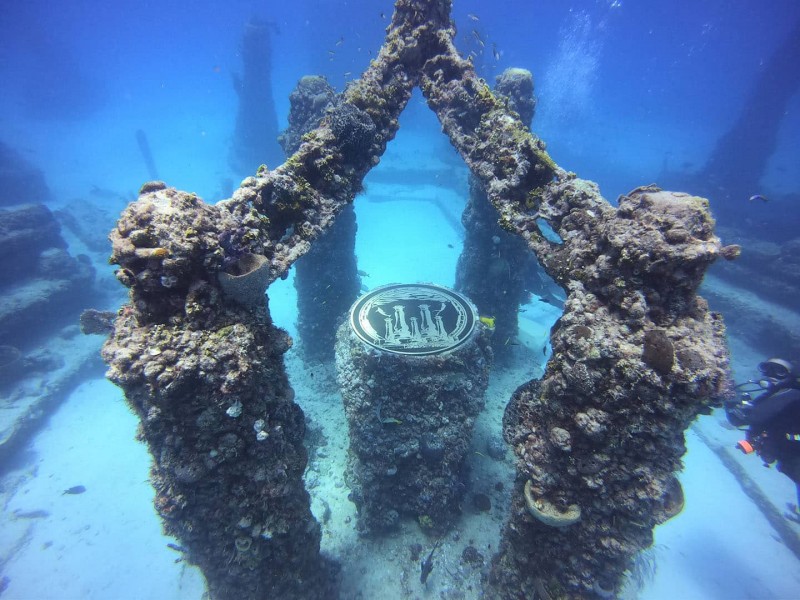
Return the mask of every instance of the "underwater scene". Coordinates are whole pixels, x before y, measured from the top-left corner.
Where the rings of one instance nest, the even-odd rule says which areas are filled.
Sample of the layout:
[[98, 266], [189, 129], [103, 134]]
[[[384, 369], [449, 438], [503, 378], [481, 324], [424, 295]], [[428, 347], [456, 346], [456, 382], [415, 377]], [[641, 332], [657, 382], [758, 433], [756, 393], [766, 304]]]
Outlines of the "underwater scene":
[[800, 5], [794, 0], [755, 1], [333, 0], [194, 2], [30, 0], [0, 8], [0, 413], [0, 599], [449, 599], [800, 599]]

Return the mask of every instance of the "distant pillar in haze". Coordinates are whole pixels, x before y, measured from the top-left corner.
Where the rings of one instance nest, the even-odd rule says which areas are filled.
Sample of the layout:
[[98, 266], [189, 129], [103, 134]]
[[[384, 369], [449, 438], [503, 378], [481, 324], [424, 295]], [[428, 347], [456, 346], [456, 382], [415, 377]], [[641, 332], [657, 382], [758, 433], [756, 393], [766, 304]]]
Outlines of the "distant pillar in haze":
[[241, 75], [233, 74], [233, 84], [238, 97], [238, 104], [233, 143], [229, 158], [231, 168], [242, 177], [253, 174], [262, 163], [274, 168], [283, 162], [283, 155], [277, 141], [279, 131], [271, 84], [271, 50], [270, 28], [276, 26], [253, 18], [245, 27], [240, 48], [243, 70]]

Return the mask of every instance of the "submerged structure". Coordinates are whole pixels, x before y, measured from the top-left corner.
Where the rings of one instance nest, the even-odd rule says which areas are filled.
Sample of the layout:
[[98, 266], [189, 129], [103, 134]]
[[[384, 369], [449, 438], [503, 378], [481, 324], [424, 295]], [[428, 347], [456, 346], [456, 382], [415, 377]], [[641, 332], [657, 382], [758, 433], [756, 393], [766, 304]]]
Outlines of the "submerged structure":
[[257, 19], [253, 19], [245, 25], [239, 50], [242, 60], [242, 70], [240, 74], [232, 74], [232, 84], [238, 98], [238, 108], [236, 116], [233, 145], [229, 154], [229, 162], [234, 171], [240, 175], [250, 173], [261, 163], [276, 165], [282, 158], [278, 141], [278, 121], [271, 89], [272, 83], [272, 54], [271, 35], [277, 28], [276, 24]]
[[[504, 427], [518, 460], [512, 512], [493, 571], [494, 596], [513, 598], [545, 593], [567, 597], [606, 597], [613, 594], [634, 555], [652, 542], [652, 527], [680, 510], [682, 496], [674, 475], [684, 451], [684, 430], [702, 408], [728, 392], [728, 361], [721, 321], [695, 293], [705, 270], [717, 257], [737, 254], [715, 238], [706, 200], [647, 187], [634, 191], [615, 209], [602, 198], [595, 186], [558, 167], [504, 99], [496, 97], [454, 47], [449, 0], [398, 0], [384, 45], [367, 70], [343, 93], [342, 100], [281, 167], [247, 178], [231, 199], [212, 206], [158, 182], [144, 185], [139, 200], [128, 207], [111, 235], [118, 279], [130, 289], [130, 301], [122, 309], [103, 352], [111, 379], [120, 385], [142, 421], [142, 434], [152, 453], [156, 504], [167, 528], [187, 549], [187, 559], [203, 568], [213, 598], [334, 598], [332, 569], [319, 554], [319, 525], [312, 519], [301, 477], [307, 459], [302, 446], [304, 422], [287, 381], [282, 356], [291, 341], [271, 323], [265, 292], [268, 284], [284, 274], [354, 197], [398, 129], [398, 117], [418, 85], [450, 139], [485, 190], [503, 228], [524, 240], [548, 273], [568, 293], [563, 316], [552, 332], [553, 353], [543, 380], [522, 385], [510, 404]], [[547, 241], [540, 226], [542, 219], [560, 236], [561, 243]]]
[[374, 533], [395, 528], [401, 516], [413, 516], [424, 530], [443, 533], [457, 516], [467, 483], [464, 468], [475, 419], [481, 411], [492, 359], [487, 329], [479, 320], [477, 311], [468, 299], [451, 290], [430, 284], [394, 284], [374, 289], [357, 300], [350, 311], [350, 318], [339, 327], [336, 355], [337, 372], [350, 433], [350, 454], [346, 473], [352, 499], [358, 509], [360, 531]]
[[[540, 268], [524, 239], [502, 228], [497, 222], [497, 214], [488, 199], [480, 180], [474, 174], [469, 176], [469, 196], [461, 220], [464, 227], [465, 237], [456, 272], [456, 288], [475, 302], [482, 315], [490, 315], [494, 322], [492, 345], [497, 360], [509, 359], [518, 331], [519, 308], [526, 300], [531, 290], [541, 291]], [[494, 93], [500, 99], [509, 103], [509, 107], [517, 113], [524, 126], [530, 127], [535, 107], [533, 78], [531, 72], [521, 69], [506, 69], [497, 79]]]
[[[349, 307], [358, 295], [361, 282], [357, 270], [355, 251], [357, 223], [353, 204], [349, 204], [340, 211], [334, 224], [319, 237], [312, 248], [295, 265], [294, 285], [297, 291], [298, 334], [305, 363], [320, 362], [333, 362], [336, 332]], [[303, 142], [303, 136], [319, 126], [328, 111], [333, 109], [340, 100], [335, 91], [322, 76], [304, 76], [290, 95], [289, 127], [279, 136], [279, 141], [288, 156], [294, 154]]]

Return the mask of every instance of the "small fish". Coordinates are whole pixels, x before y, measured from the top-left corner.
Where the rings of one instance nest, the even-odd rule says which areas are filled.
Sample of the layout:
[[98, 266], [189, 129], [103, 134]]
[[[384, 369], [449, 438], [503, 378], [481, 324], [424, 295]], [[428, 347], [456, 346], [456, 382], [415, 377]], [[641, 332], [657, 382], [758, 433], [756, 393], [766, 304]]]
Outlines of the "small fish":
[[467, 13], [469, 14], [467, 15], [469, 19], [475, 22], [477, 22], [479, 21], [479, 17], [471, 13]]
[[362, 270], [358, 270], [357, 273], [359, 276], [364, 277], [368, 277], [370, 276], [367, 272]]
[[495, 317], [484, 316], [480, 316], [479, 319], [482, 323], [491, 329], [495, 329]]
[[485, 47], [485, 44], [481, 38], [479, 32], [478, 34], [477, 30], [473, 29], [471, 32], [473, 36], [478, 43], [481, 47], [481, 48]]
[[433, 557], [435, 552], [439, 546], [441, 542], [441, 537], [434, 545], [426, 559], [421, 563], [421, 568], [420, 583], [425, 584], [430, 574], [433, 569]]
[[69, 488], [64, 491], [61, 495], [75, 495], [84, 493], [87, 489], [82, 485], [78, 485]]
[[184, 553], [188, 551], [186, 548], [177, 544], [171, 543], [166, 543], [167, 547], [178, 552]]
[[331, 56], [335, 55], [335, 52], [332, 50], [328, 50], [328, 52]]
[[334, 44], [337, 46], [338, 46], [342, 45], [344, 41], [344, 37], [340, 37], [340, 39]]
[[384, 12], [381, 12], [380, 14], [380, 18], [383, 19], [387, 18], [386, 17]]
[[548, 304], [557, 308], [563, 308], [564, 301], [560, 300], [559, 298], [548, 292], [543, 296], [538, 297], [539, 301]]
[[495, 61], [499, 61], [501, 57], [501, 55], [497, 48], [496, 43], [492, 42], [492, 51]]
[[755, 194], [750, 197], [749, 200], [751, 202], [757, 201], [768, 202], [768, 198], [760, 194]]
[[351, 76], [352, 72], [348, 71], [344, 73], [344, 76], [345, 78]]
[[391, 417], [381, 419], [381, 424], [401, 425], [402, 421], [398, 419]]
[[454, 248], [453, 244], [447, 244], [447, 246], [448, 248], [452, 249]]

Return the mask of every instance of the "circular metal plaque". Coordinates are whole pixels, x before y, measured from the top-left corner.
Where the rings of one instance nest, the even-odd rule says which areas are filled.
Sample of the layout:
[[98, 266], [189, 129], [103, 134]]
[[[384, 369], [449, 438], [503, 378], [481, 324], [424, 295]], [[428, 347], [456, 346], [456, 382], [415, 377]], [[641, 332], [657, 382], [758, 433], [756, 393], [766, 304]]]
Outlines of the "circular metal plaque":
[[450, 289], [430, 284], [393, 284], [374, 289], [358, 299], [350, 310], [350, 324], [356, 335], [367, 344], [384, 351], [408, 355], [430, 355], [444, 353], [459, 347], [467, 340], [474, 329], [478, 318], [475, 308], [464, 296]]

